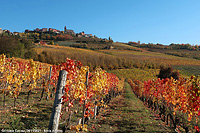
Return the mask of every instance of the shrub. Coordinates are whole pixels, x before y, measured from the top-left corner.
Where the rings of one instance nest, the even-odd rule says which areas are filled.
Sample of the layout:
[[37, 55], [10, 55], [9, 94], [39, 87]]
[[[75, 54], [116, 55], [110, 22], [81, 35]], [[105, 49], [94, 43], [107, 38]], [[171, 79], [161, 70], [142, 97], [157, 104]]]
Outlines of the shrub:
[[170, 67], [161, 67], [160, 70], [158, 77], [158, 78], [162, 79], [169, 78], [173, 77], [176, 81], [177, 80], [179, 79], [179, 72], [178, 71], [174, 72], [173, 73], [173, 69]]

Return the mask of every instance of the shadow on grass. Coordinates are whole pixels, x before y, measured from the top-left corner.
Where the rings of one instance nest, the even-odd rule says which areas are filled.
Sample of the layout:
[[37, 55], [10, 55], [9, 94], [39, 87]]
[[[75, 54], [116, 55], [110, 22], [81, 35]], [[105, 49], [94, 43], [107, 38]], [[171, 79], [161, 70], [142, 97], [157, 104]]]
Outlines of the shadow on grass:
[[[18, 116], [20, 116], [20, 122], [23, 122], [25, 128], [28, 129], [36, 129], [41, 128], [48, 126], [48, 123], [50, 119], [51, 111], [52, 113], [52, 108], [47, 105], [46, 105], [42, 103], [37, 103], [39, 104], [35, 104], [30, 108], [34, 109], [30, 111], [31, 110], [24, 110], [14, 109], [12, 113], [15, 114], [17, 111]], [[45, 126], [44, 124], [45, 122]]]
[[[116, 121], [108, 120], [104, 120], [100, 121], [103, 123], [101, 124], [108, 124], [110, 126], [116, 126], [117, 124], [118, 130], [112, 132], [115, 133], [135, 133], [139, 132], [152, 133], [152, 132], [157, 133], [169, 133], [169, 131], [163, 131], [155, 130], [158, 128], [157, 125], [149, 124], [139, 124], [136, 122], [134, 121], [136, 120], [131, 120], [128, 118], [125, 120], [114, 120]], [[149, 131], [145, 128], [147, 127], [151, 127], [152, 129], [152, 131]], [[171, 133], [176, 133], [172, 131], [171, 131]], [[96, 132], [99, 133], [104, 133], [102, 132]]]
[[50, 107], [46, 105], [43, 103], [37, 103], [39, 104], [34, 104], [33, 106], [34, 108], [38, 108], [39, 110], [48, 114], [52, 112], [52, 107]]
[[[166, 133], [168, 132], [173, 133], [173, 130], [169, 130], [167, 129], [159, 123], [154, 120], [155, 119], [150, 118], [149, 112], [144, 108], [143, 103], [140, 103], [139, 100], [134, 95], [130, 88], [131, 87], [127, 87], [126, 91], [122, 96], [122, 97], [115, 99], [110, 103], [109, 108], [103, 116], [102, 120], [98, 120], [98, 124], [105, 128], [100, 129], [100, 127], [97, 132], [101, 133], [105, 132], [124, 133], [136, 133], [141, 132], [150, 133], [154, 132], [155, 133]], [[106, 119], [103, 118], [106, 117]]]

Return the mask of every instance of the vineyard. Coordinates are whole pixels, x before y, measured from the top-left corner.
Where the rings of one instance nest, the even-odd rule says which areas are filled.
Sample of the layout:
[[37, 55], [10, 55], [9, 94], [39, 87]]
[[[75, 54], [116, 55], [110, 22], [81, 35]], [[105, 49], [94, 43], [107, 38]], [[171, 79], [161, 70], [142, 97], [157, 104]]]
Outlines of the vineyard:
[[177, 133], [179, 131], [183, 131], [188, 132], [194, 129], [198, 132], [199, 132], [199, 128], [200, 102], [200, 95], [199, 82], [200, 84], [198, 77], [192, 76], [190, 77], [192, 78], [181, 78], [178, 80], [174, 80], [173, 78], [169, 79], [168, 78], [164, 79], [150, 80], [142, 82], [140, 81], [135, 81], [133, 82], [130, 78], [129, 81], [128, 81], [132, 88], [135, 94], [149, 107], [156, 111], [159, 115], [160, 119], [167, 122], [167, 126], [168, 124], [171, 126], [176, 129]]
[[155, 79], [159, 73], [159, 69], [145, 69], [134, 68], [130, 69], [125, 69], [111, 70], [107, 72], [114, 73], [117, 77], [122, 78], [136, 80], [142, 81], [146, 81], [151, 79]]
[[[105, 50], [93, 51], [70, 48], [73, 51], [68, 53], [73, 59], [79, 52], [81, 56], [75, 58], [84, 58], [83, 63], [89, 66], [84, 66], [82, 62], [67, 58], [63, 61], [63, 53], [67, 53], [65, 48], [59, 56], [61, 48], [57, 47], [55, 48], [36, 48], [41, 53], [40, 58], [44, 60], [48, 57], [49, 62], [60, 59], [59, 64], [53, 65], [39, 62], [32, 59], [28, 60], [17, 58], [8, 58], [4, 55], [0, 55], [0, 78], [1, 82], [0, 95], [0, 101], [2, 106], [1, 111], [2, 116], [8, 114], [12, 117], [0, 122], [0, 128], [6, 125], [5, 129], [25, 129], [33, 127], [37, 129], [42, 128], [52, 130], [60, 130], [68, 132], [71, 130], [76, 131], [95, 131], [90, 121], [98, 119], [100, 112], [104, 112], [111, 100], [115, 97], [124, 94], [124, 82], [128, 81], [135, 95], [148, 107], [157, 113], [158, 118], [177, 131], [184, 132], [199, 132], [200, 99], [199, 78], [194, 76], [186, 77], [191, 74], [183, 75], [185, 71], [181, 69], [181, 75], [179, 80], [169, 79], [157, 79], [159, 68], [162, 64], [166, 65], [168, 64], [180, 66], [192, 68], [196, 66], [194, 71], [198, 70], [199, 61], [192, 59], [177, 57], [144, 51], [136, 51], [132, 52], [127, 50]], [[88, 60], [96, 61], [89, 55], [95, 55], [99, 61], [103, 68], [111, 68], [107, 72], [101, 68], [97, 67], [98, 65], [90, 65], [91, 61]], [[59, 118], [55, 125], [53, 118]], [[35, 117], [40, 112], [41, 117]], [[116, 117], [121, 117], [119, 111]], [[131, 118], [136, 117], [132, 112]], [[12, 109], [12, 114], [8, 113]], [[113, 67], [110, 62], [114, 63]], [[10, 119], [14, 116], [14, 120]], [[59, 114], [55, 112], [58, 110]]]
[[[33, 61], [32, 59], [28, 60], [25, 60], [17, 58], [8, 58], [4, 55], [0, 55], [1, 90], [0, 91], [3, 98], [2, 103], [3, 107], [10, 106], [6, 103], [7, 99], [13, 98], [13, 103], [12, 105], [16, 108], [18, 108], [20, 103], [16, 104], [17, 101], [20, 94], [25, 93], [27, 94], [26, 100], [26, 104], [29, 104], [32, 92], [36, 90], [36, 93], [41, 96], [36, 100], [40, 101], [44, 100], [44, 94], [46, 100], [51, 100], [53, 96], [57, 93], [59, 86], [59, 72], [66, 72], [66, 76], [62, 90], [63, 95], [59, 101], [62, 106], [60, 117], [62, 121], [61, 125], [64, 125], [61, 130], [69, 130], [69, 129], [78, 131], [81, 130], [87, 130], [87, 126], [85, 123], [91, 118], [96, 117], [99, 112], [99, 109], [103, 107], [114, 97], [123, 92], [124, 81], [122, 78], [121, 80], [112, 73], [108, 73], [100, 68], [96, 68], [93, 72], [89, 72], [89, 66], [83, 66], [81, 62], [77, 61], [67, 58], [65, 62], [58, 65], [51, 65], [43, 63]], [[71, 124], [71, 119], [74, 115], [79, 116], [78, 121], [75, 125]], [[54, 129], [58, 129], [58, 127], [49, 127], [49, 129]]]

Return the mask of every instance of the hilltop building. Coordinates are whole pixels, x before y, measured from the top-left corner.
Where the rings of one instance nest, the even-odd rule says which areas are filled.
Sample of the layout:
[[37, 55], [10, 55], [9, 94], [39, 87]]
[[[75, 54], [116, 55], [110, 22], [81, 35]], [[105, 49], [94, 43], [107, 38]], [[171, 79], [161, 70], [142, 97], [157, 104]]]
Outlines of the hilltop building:
[[65, 31], [56, 30], [58, 29], [48, 28], [37, 28], [33, 30], [26, 29], [23, 33], [17, 32], [9, 32], [11, 31], [4, 29], [3, 31], [1, 27], [0, 29], [0, 34], [7, 33], [5, 34], [11, 35], [15, 35], [15, 36], [19, 35], [21, 37], [25, 35], [26, 33], [30, 33], [37, 34], [38, 37], [41, 33], [47, 34], [51, 34], [53, 33], [60, 34], [64, 35], [62, 34], [68, 34], [64, 36], [67, 36], [68, 35], [72, 37], [74, 36], [82, 38], [82, 37], [89, 38], [96, 38], [98, 37], [91, 35], [93, 34], [85, 34], [85, 32], [83, 31], [79, 33], [75, 33], [74, 30], [68, 29], [67, 28], [65, 25], [64, 30]]
[[[47, 32], [49, 30], [47, 28], [43, 28], [41, 29], [37, 28], [33, 31], [40, 32]], [[25, 32], [30, 32], [30, 30], [25, 30]]]
[[47, 28], [43, 28], [42, 27], [41, 32], [47, 32], [49, 30]]
[[39, 41], [39, 44], [42, 45], [47, 45], [47, 43], [43, 41]]
[[65, 25], [64, 30], [65, 33], [67, 29]]
[[8, 30], [3, 30], [4, 33], [8, 33], [10, 36], [11, 32]]
[[60, 33], [60, 30], [55, 29], [51, 28], [49, 28], [49, 31], [56, 33]]
[[39, 32], [40, 30], [41, 29], [37, 28], [33, 31]]
[[28, 29], [26, 29], [25, 32], [26, 33], [30, 32], [30, 30]]
[[85, 36], [89, 37], [93, 37], [93, 35], [91, 34], [85, 34]]
[[89, 38], [93, 38], [93, 35], [91, 34], [85, 34], [85, 32], [83, 31], [79, 33], [78, 32], [77, 37], [84, 37]]
[[19, 32], [13, 32], [13, 35], [17, 36], [18, 34], [19, 36]]
[[67, 34], [74, 35], [75, 37], [76, 34], [73, 30], [67, 29], [66, 25], [64, 28], [64, 33]]

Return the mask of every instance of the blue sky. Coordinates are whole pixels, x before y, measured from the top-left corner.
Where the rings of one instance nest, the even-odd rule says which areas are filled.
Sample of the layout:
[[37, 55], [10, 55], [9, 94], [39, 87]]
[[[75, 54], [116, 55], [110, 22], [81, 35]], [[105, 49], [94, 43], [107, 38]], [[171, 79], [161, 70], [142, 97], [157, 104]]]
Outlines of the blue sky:
[[86, 33], [92, 33], [92, 34], [102, 38], [108, 38], [109, 36], [115, 41], [123, 42], [134, 41], [141, 41], [141, 43], [160, 43], [164, 44], [177, 43], [181, 43], [200, 44], [200, 0], [191, 0], [193, 1], [185, 0], [1, 0], [0, 3], [1, 10], [0, 21], [0, 28], [9, 30], [13, 32], [15, 31], [22, 32], [26, 29], [45, 28], [55, 28], [63, 31], [65, 25], [68, 29], [72, 29], [77, 33], [83, 31]]

